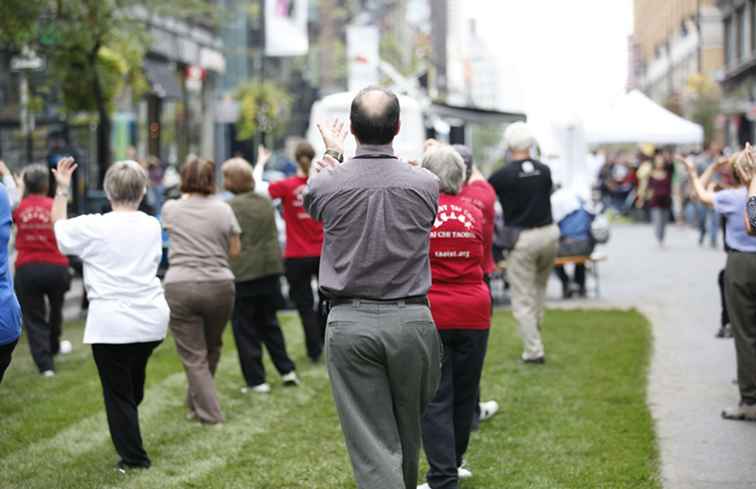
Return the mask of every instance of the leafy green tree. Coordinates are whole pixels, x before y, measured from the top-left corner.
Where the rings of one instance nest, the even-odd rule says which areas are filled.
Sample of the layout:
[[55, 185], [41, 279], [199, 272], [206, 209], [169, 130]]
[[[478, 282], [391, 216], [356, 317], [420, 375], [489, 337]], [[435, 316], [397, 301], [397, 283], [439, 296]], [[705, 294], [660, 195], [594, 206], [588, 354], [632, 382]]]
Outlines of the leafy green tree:
[[717, 134], [716, 119], [722, 112], [721, 101], [721, 93], [718, 84], [706, 76], [700, 75], [692, 75], [688, 81], [688, 90], [690, 99], [689, 104], [689, 117], [695, 122], [701, 125], [704, 130], [704, 145], [708, 146], [712, 141], [716, 141], [718, 136]]
[[264, 82], [260, 83], [250, 82], [239, 87], [236, 93], [236, 99], [240, 105], [240, 115], [237, 124], [237, 140], [246, 140], [262, 134], [272, 137], [276, 137], [284, 133], [291, 114], [292, 97], [272, 82]]
[[0, 15], [0, 42], [13, 49], [31, 48], [48, 61], [49, 84], [61, 90], [64, 106], [68, 112], [92, 112], [98, 116], [98, 163], [101, 180], [112, 159], [110, 140], [113, 104], [124, 87], [128, 85], [137, 95], [147, 87], [140, 67], [150, 42], [146, 22], [149, 16], [154, 14], [188, 19], [213, 19], [211, 7], [205, 0], [3, 0], [3, 12], [13, 12], [13, 15]]

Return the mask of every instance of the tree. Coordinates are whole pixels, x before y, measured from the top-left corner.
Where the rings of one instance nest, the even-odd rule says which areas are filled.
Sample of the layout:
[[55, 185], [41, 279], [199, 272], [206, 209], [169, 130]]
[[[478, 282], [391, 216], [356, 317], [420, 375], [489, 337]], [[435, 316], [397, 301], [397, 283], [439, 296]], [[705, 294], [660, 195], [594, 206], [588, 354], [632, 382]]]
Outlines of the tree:
[[692, 120], [702, 126], [704, 130], [704, 144], [707, 146], [717, 139], [715, 119], [721, 114], [721, 93], [718, 84], [706, 76], [700, 75], [694, 75], [689, 78], [687, 88], [689, 99], [689, 115]]
[[48, 60], [49, 83], [61, 91], [65, 109], [69, 112], [91, 112], [97, 115], [98, 166], [101, 180], [112, 159], [110, 139], [111, 131], [111, 114], [114, 102], [125, 86], [129, 86], [138, 94], [146, 87], [141, 69], [144, 55], [150, 42], [145, 21], [153, 14], [184, 18], [212, 18], [209, 4], [202, 0], [3, 0], [3, 10], [14, 14], [0, 16], [0, 42], [14, 49], [30, 48]]
[[241, 141], [263, 134], [269, 136], [276, 137], [284, 132], [290, 116], [292, 99], [287, 93], [279, 88], [273, 82], [251, 83], [244, 84], [237, 90], [236, 98], [240, 105], [240, 115], [237, 124], [237, 139]]

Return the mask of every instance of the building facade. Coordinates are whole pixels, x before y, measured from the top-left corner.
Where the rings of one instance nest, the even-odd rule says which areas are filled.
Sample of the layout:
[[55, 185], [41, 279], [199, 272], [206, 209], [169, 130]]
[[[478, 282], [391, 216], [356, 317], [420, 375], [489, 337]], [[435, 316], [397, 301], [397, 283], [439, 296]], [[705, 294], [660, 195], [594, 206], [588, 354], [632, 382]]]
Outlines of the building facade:
[[725, 122], [727, 142], [733, 145], [743, 145], [746, 141], [753, 142], [756, 135], [756, 80], [756, 0], [737, 0], [721, 1], [717, 2], [722, 14], [721, 28], [725, 41], [724, 55], [725, 67], [720, 81], [724, 97], [723, 108], [726, 115]]
[[683, 96], [691, 76], [699, 74], [711, 80], [717, 80], [721, 75], [724, 62], [724, 47], [720, 13], [715, 0], [666, 0], [662, 2], [655, 0], [634, 0], [634, 32], [630, 42], [630, 64], [628, 87], [640, 89], [658, 103], [667, 105]]

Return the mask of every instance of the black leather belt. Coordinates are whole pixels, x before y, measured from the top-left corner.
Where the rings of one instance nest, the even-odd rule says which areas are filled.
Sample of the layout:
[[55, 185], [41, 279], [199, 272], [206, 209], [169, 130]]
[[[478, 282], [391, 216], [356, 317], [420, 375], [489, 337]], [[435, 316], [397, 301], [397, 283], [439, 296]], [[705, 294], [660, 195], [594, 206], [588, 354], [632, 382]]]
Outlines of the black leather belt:
[[387, 300], [369, 299], [354, 297], [340, 297], [329, 299], [330, 305], [332, 306], [352, 304], [356, 302], [364, 304], [387, 305], [399, 305], [403, 304], [408, 305], [421, 305], [430, 306], [427, 296], [415, 296], [411, 297]]

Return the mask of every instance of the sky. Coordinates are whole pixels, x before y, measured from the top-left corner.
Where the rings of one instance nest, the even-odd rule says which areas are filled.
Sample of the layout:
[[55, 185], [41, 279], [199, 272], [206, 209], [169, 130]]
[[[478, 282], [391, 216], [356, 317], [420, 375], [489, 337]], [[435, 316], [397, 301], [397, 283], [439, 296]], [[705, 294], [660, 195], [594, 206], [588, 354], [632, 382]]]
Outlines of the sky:
[[465, 15], [477, 19], [479, 33], [487, 42], [498, 62], [501, 77], [500, 88], [505, 96], [501, 102], [505, 105], [520, 105], [531, 116], [569, 117], [574, 114], [583, 116], [600, 110], [625, 91], [628, 63], [627, 40], [632, 31], [632, 0], [464, 0]]

